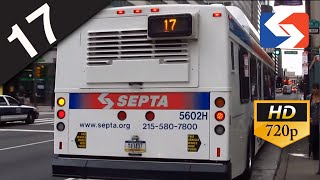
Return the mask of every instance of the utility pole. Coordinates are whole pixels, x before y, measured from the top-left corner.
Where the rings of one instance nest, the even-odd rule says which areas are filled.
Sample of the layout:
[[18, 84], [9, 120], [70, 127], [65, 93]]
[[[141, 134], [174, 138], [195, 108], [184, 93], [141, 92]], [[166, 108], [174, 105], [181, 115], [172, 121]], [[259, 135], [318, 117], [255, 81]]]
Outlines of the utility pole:
[[37, 82], [37, 67], [35, 62], [33, 65], [33, 90], [32, 97], [34, 106], [37, 107], [37, 100], [36, 96]]

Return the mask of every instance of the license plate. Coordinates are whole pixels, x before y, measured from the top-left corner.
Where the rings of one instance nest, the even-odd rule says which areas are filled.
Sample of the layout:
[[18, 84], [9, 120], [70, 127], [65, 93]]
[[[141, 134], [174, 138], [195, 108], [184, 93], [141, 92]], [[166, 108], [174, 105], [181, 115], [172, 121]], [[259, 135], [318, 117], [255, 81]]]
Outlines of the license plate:
[[146, 142], [144, 141], [125, 141], [125, 151], [129, 153], [142, 153], [146, 152]]

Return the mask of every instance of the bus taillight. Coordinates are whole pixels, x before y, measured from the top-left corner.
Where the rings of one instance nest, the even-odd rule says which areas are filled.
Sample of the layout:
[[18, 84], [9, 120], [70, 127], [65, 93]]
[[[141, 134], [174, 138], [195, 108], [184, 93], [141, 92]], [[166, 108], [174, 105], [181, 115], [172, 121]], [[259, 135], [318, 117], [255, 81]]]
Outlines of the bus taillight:
[[59, 149], [62, 149], [62, 142], [59, 142]]
[[215, 104], [218, 108], [222, 108], [225, 104], [225, 102], [224, 98], [220, 97], [219, 97], [215, 99]]
[[155, 115], [152, 111], [148, 111], [145, 116], [148, 121], [152, 121], [155, 117]]
[[221, 149], [219, 148], [217, 148], [217, 157], [220, 157], [221, 155]]
[[125, 120], [127, 116], [126, 112], [122, 111], [120, 111], [117, 116], [119, 120], [123, 121], [124, 120]]
[[215, 119], [218, 121], [223, 121], [225, 118], [225, 113], [223, 111], [219, 111], [215, 113]]
[[65, 116], [65, 111], [64, 110], [60, 110], [57, 112], [57, 116], [59, 119], [63, 119]]

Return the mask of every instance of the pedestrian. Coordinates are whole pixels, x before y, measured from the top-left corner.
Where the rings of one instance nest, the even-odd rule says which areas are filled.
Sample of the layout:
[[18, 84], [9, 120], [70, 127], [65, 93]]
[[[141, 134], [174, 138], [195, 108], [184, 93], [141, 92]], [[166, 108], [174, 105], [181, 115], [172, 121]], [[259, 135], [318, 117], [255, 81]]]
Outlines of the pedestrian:
[[311, 120], [310, 129], [309, 144], [310, 142], [309, 151], [309, 155], [312, 151], [314, 161], [319, 159], [319, 133], [320, 109], [320, 96], [319, 85], [318, 83], [314, 83], [312, 87], [312, 93], [308, 95], [306, 99], [309, 100], [310, 100], [310, 120]]

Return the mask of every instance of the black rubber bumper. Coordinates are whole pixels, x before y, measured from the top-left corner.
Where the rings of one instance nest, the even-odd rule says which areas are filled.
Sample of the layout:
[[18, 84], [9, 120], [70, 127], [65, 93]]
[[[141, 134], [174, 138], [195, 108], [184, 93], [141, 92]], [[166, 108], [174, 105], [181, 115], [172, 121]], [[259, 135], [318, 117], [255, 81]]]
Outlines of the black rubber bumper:
[[175, 162], [144, 161], [120, 160], [108, 160], [104, 159], [102, 160], [80, 159], [64, 158], [58, 157], [53, 160], [52, 170], [54, 176], [72, 177], [81, 178], [126, 179], [149, 179], [158, 180], [162, 179], [169, 180], [173, 179], [176, 180], [204, 180], [208, 179], [213, 180], [231, 180], [231, 166], [230, 162], [216, 163], [197, 163]]

